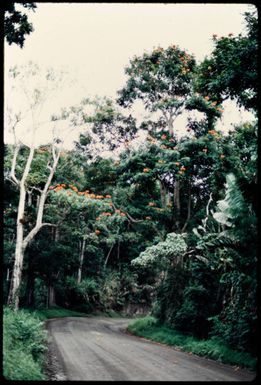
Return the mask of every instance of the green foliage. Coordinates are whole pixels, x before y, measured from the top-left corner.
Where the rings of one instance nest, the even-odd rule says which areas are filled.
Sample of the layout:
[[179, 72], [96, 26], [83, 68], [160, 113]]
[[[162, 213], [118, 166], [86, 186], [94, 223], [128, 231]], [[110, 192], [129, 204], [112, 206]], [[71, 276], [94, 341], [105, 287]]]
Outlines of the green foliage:
[[152, 309], [152, 313], [161, 323], [165, 323], [173, 325], [176, 313], [182, 305], [183, 301], [184, 291], [190, 277], [191, 273], [180, 266], [170, 266], [164, 274], [162, 280], [158, 284], [156, 295], [156, 300]]
[[3, 331], [3, 365], [5, 378], [9, 380], [44, 380], [45, 377], [42, 371], [42, 366], [43, 354], [46, 350], [46, 334], [43, 329], [43, 325], [37, 317], [23, 310], [16, 312], [14, 312], [8, 308], [4, 308]]
[[171, 262], [177, 260], [178, 264], [179, 259], [183, 257], [187, 249], [186, 243], [184, 239], [184, 234], [180, 235], [180, 234], [171, 233], [167, 235], [166, 240], [155, 245], [147, 248], [144, 252], [142, 252], [138, 258], [132, 260], [132, 265], [145, 266], [143, 267], [157, 264], [159, 267], [160, 263], [162, 266], [167, 265]]
[[217, 210], [213, 215], [214, 219], [218, 222], [229, 227], [233, 226], [232, 225], [231, 220], [233, 220], [235, 226], [235, 220], [247, 214], [247, 208], [245, 207], [245, 203], [241, 192], [236, 184], [236, 177], [232, 174], [228, 174], [226, 178], [226, 184], [225, 186], [226, 190], [226, 194], [225, 199], [221, 200], [217, 202]]
[[86, 317], [89, 315], [88, 314], [81, 312], [73, 310], [66, 309], [58, 307], [53, 308], [37, 310], [33, 311], [33, 314], [37, 316], [40, 320], [44, 321], [47, 319], [57, 318], [68, 317]]
[[211, 358], [228, 364], [237, 365], [255, 370], [256, 366], [256, 359], [248, 353], [242, 352], [238, 352], [229, 348], [221, 339], [213, 338], [206, 340], [199, 340], [195, 338], [181, 333], [171, 328], [159, 324], [156, 318], [149, 316], [144, 318], [135, 320], [133, 323], [129, 324], [127, 329], [132, 333], [141, 337], [144, 337], [158, 342], [177, 347], [182, 350], [202, 356]]
[[67, 277], [65, 285], [67, 292], [67, 301], [71, 296], [71, 302], [74, 302], [74, 306], [78, 305], [77, 309], [82, 309], [78, 307], [80, 302], [85, 305], [84, 309], [89, 312], [92, 312], [95, 308], [95, 304], [98, 308], [100, 301], [100, 288], [98, 283], [95, 279], [91, 278], [86, 278], [79, 283], [75, 278], [71, 277]]
[[201, 285], [196, 286], [187, 286], [183, 294], [183, 301], [181, 306], [176, 313], [172, 320], [171, 324], [178, 330], [188, 333], [188, 332], [192, 333], [200, 338], [207, 336], [209, 328], [207, 319], [210, 313], [210, 310], [212, 306], [211, 299], [211, 295], [206, 288]]
[[[144, 100], [146, 108], [153, 110], [177, 110], [181, 108], [184, 103], [183, 98], [190, 92], [192, 73], [195, 66], [195, 61], [193, 57], [174, 45], [165, 50], [159, 47], [150, 53], [144, 53], [142, 57], [135, 57], [130, 61], [130, 66], [126, 68], [126, 73], [129, 77], [126, 87], [120, 92], [119, 103], [125, 105], [129, 105], [137, 98]], [[178, 96], [182, 97], [180, 100]]]
[[29, 23], [28, 19], [27, 14], [19, 10], [19, 6], [34, 11], [36, 7], [37, 7], [35, 3], [27, 2], [21, 3], [9, 2], [5, 2], [4, 11], [4, 35], [7, 41], [10, 45], [14, 43], [18, 45], [22, 48], [24, 44], [25, 39], [25, 35], [29, 35], [33, 31], [33, 27], [31, 23]]
[[228, 98], [237, 99], [240, 105], [248, 109], [257, 109], [257, 81], [258, 71], [257, 60], [258, 46], [257, 31], [258, 21], [256, 12], [245, 13], [245, 17], [247, 28], [247, 36], [240, 35], [235, 37], [231, 34], [231, 36], [218, 38], [215, 34], [213, 37], [215, 48], [211, 56], [203, 61], [199, 67], [199, 73], [196, 80], [198, 89], [205, 95], [210, 95], [220, 102]]

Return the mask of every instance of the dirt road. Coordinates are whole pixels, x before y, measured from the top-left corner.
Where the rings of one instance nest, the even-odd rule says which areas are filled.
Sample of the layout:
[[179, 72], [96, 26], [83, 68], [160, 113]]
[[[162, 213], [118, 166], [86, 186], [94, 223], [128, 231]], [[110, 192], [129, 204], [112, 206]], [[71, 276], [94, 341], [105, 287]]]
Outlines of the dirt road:
[[125, 328], [131, 320], [127, 319], [114, 319], [97, 317], [87, 318], [79, 318], [70, 317], [60, 319], [50, 320], [46, 323], [49, 332], [50, 346], [49, 369], [52, 373], [52, 380], [118, 381], [237, 381], [248, 381], [253, 379], [254, 375], [245, 370], [236, 370], [232, 367], [176, 350], [172, 348], [145, 340], [125, 333]]

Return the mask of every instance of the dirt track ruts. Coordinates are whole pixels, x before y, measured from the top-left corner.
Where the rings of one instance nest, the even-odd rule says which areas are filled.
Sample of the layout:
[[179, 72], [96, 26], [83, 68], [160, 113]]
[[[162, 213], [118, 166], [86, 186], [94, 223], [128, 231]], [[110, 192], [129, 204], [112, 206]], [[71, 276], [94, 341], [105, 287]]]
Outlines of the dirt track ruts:
[[238, 369], [217, 362], [179, 351], [174, 348], [152, 342], [128, 334], [124, 331], [131, 319], [116, 319], [97, 317], [84, 318], [69, 317], [46, 321], [49, 334], [50, 349], [48, 364], [53, 367], [48, 370], [51, 380], [74, 380], [97, 381], [252, 381], [256, 375], [246, 370]]

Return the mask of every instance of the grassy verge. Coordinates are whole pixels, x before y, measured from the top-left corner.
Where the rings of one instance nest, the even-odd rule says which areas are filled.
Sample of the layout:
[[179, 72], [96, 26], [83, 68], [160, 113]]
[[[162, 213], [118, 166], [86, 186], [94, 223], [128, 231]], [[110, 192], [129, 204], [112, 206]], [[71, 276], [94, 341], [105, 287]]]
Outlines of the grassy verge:
[[207, 340], [199, 340], [191, 336], [185, 335], [165, 326], [159, 325], [154, 317], [148, 316], [147, 317], [136, 320], [127, 327], [128, 331], [136, 335], [169, 345], [175, 346], [184, 351], [189, 352], [223, 362], [229, 364], [236, 365], [254, 370], [256, 369], [256, 359], [246, 352], [241, 352], [232, 350], [217, 338], [211, 338]]
[[14, 312], [8, 308], [4, 308], [3, 321], [3, 371], [4, 377], [8, 380], [47, 380], [42, 370], [43, 366], [44, 353], [46, 349], [46, 334], [43, 328], [43, 324], [40, 319], [25, 310], [21, 310]]
[[32, 314], [36, 315], [39, 319], [43, 321], [47, 319], [55, 318], [72, 317], [88, 317], [93, 316], [91, 317], [99, 316], [115, 318], [124, 317], [124, 315], [115, 311], [111, 310], [104, 312], [100, 312], [86, 313], [78, 311], [66, 309], [64, 308], [56, 307], [54, 308], [45, 309], [37, 310], [29, 310], [33, 313]]
[[46, 309], [36, 310], [32, 311], [32, 315], [33, 314], [43, 321], [47, 319], [55, 318], [70, 317], [86, 317], [90, 315], [82, 312], [80, 312], [62, 308], [49, 308], [51, 309]]

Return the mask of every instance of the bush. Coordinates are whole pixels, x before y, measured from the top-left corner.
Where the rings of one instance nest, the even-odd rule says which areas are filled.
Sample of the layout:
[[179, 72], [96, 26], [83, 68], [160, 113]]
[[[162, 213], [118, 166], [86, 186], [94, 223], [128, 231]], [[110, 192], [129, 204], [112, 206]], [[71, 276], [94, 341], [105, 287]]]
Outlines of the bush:
[[211, 299], [209, 294], [207, 290], [201, 285], [188, 286], [184, 291], [184, 300], [180, 308], [177, 312], [174, 318], [174, 325], [176, 329], [186, 333], [188, 332], [200, 338], [205, 338], [208, 336], [209, 322], [207, 319], [209, 316], [209, 304], [211, 304]]
[[43, 328], [43, 323], [34, 315], [25, 310], [21, 310], [14, 312], [8, 308], [4, 308], [3, 329], [3, 366], [5, 378], [9, 380], [44, 380], [45, 376], [42, 371], [43, 359], [43, 354], [46, 350], [46, 342], [47, 338], [46, 333]]

